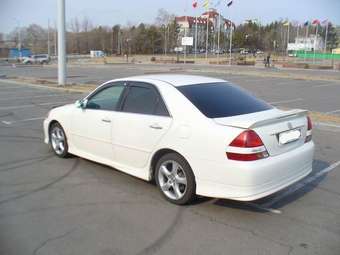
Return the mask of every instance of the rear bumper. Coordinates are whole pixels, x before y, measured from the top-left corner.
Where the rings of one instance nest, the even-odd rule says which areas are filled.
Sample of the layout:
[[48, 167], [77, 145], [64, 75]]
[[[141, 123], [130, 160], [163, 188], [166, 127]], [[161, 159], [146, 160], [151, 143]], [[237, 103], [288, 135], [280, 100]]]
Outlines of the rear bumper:
[[314, 146], [313, 142], [309, 142], [298, 148], [289, 152], [280, 155], [257, 161], [246, 162], [228, 161], [228, 167], [214, 164], [214, 166], [210, 165], [211, 173], [215, 176], [205, 179], [197, 178], [197, 194], [211, 197], [233, 199], [243, 201], [250, 201], [262, 198], [272, 194], [300, 180], [306, 176], [312, 171], [312, 167], [314, 152]]

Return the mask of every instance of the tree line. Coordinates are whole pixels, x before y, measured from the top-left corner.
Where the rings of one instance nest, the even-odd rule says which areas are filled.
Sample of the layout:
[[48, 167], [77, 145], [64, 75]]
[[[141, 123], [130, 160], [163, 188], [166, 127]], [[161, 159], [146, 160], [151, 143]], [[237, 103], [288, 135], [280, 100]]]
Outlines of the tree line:
[[[101, 50], [108, 54], [158, 54], [163, 53], [166, 47], [168, 53], [180, 44], [179, 37], [179, 27], [175, 20], [175, 16], [170, 14], [163, 9], [160, 9], [154, 23], [150, 24], [141, 23], [137, 25], [129, 25], [123, 26], [119, 25], [109, 26], [94, 25], [89, 18], [83, 17], [82, 19], [74, 18], [68, 23], [67, 30], [67, 54], [89, 54], [90, 50]], [[257, 49], [265, 51], [285, 52], [287, 44], [288, 32], [283, 20], [264, 25], [249, 21], [235, 27], [233, 38], [233, 48], [238, 48]], [[54, 55], [56, 44], [56, 30], [53, 26], [48, 29], [36, 24], [32, 24], [26, 27], [17, 28], [7, 35], [8, 39], [18, 45], [20, 39], [22, 47], [30, 48], [33, 53], [48, 53], [48, 40], [50, 47], [50, 53]], [[334, 27], [331, 23], [328, 30], [328, 50], [335, 48], [339, 42]], [[305, 27], [291, 26], [289, 33], [290, 42], [293, 42], [296, 35], [305, 36]], [[209, 30], [209, 49], [216, 46], [217, 30]], [[222, 48], [229, 49], [229, 34], [223, 33], [220, 39], [220, 44]], [[320, 26], [318, 30], [321, 37], [325, 38], [325, 29]], [[309, 26], [309, 34], [315, 34], [316, 26]]]

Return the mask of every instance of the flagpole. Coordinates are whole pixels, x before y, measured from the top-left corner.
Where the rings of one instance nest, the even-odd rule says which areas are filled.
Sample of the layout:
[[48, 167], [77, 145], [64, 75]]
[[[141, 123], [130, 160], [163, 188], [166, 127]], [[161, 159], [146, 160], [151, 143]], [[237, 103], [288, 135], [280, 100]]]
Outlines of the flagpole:
[[206, 47], [205, 58], [208, 59], [208, 42], [209, 28], [209, 24], [208, 26], [209, 22], [209, 12], [207, 12], [207, 19], [206, 24], [207, 22], [206, 31]]
[[230, 36], [229, 51], [229, 64], [231, 67], [232, 63], [232, 45], [233, 29], [233, 24], [231, 20], [230, 21], [231, 26], [230, 31]]
[[[297, 33], [296, 38], [300, 37], [299, 36], [299, 31], [300, 25], [301, 24], [297, 23]], [[295, 62], [298, 62], [297, 54], [297, 50], [295, 50], [295, 55], [294, 53], [295, 58]]]
[[[186, 0], [185, 7], [185, 21], [188, 25], [188, 30], [190, 27], [190, 25], [187, 18], [187, 2]], [[187, 45], [184, 45], [184, 64], [186, 64]], [[184, 37], [187, 37], [187, 30], [185, 26], [184, 29]]]
[[288, 50], [289, 38], [290, 26], [290, 22], [288, 22], [287, 35], [287, 47], [286, 52], [287, 50], [287, 57], [288, 55]]
[[218, 43], [217, 41], [218, 46], [218, 50], [217, 55], [218, 63], [219, 65], [219, 61], [220, 47], [220, 26], [221, 28], [220, 21], [221, 16], [219, 11], [218, 29]]
[[305, 47], [304, 58], [304, 62], [306, 62], [306, 55], [307, 41], [309, 26], [309, 25], [308, 23], [306, 27], [305, 42]]
[[325, 39], [324, 48], [324, 53], [328, 52], [327, 51], [327, 44], [328, 30], [328, 26], [329, 24], [327, 20], [326, 27]]
[[198, 33], [197, 29], [198, 31], [197, 18], [197, 13], [196, 11], [195, 24], [195, 52], [194, 59], [195, 57], [195, 62], [196, 64], [197, 52], [197, 40], [198, 34], [196, 33]]
[[315, 63], [315, 52], [316, 44], [318, 33], [318, 28], [319, 24], [317, 24], [315, 37], [314, 44], [313, 60], [313, 63]]

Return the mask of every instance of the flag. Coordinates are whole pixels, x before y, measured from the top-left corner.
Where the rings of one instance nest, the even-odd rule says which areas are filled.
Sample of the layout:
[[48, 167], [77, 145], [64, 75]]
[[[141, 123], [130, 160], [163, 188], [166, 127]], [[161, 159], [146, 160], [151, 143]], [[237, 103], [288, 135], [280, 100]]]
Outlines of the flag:
[[197, 8], [198, 5], [197, 1], [194, 1], [192, 4], [193, 8]]
[[305, 27], [309, 25], [309, 21], [306, 21], [304, 24]]
[[300, 22], [295, 20], [295, 21], [292, 22], [293, 25], [297, 27], [300, 27]]
[[316, 19], [312, 21], [312, 24], [315, 25], [319, 25], [320, 23], [321, 22], [317, 19]]
[[233, 4], [233, 0], [230, 1], [230, 0], [227, 2], [227, 7], [229, 7]]
[[203, 7], [208, 10], [209, 8], [209, 0], [205, 0], [203, 3]]
[[327, 26], [329, 23], [328, 19], [325, 20], [320, 23], [324, 26]]
[[290, 23], [291, 22], [287, 21], [283, 23], [283, 26], [289, 26]]
[[219, 2], [218, 0], [214, 6], [214, 8], [217, 8], [220, 4], [222, 0], [219, 0]]

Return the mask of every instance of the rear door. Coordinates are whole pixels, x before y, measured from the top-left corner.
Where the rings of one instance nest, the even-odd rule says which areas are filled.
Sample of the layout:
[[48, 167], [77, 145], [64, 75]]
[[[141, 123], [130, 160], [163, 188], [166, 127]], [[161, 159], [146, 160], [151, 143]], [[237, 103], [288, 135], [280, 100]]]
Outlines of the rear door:
[[120, 111], [115, 114], [113, 129], [113, 140], [116, 162], [120, 164], [135, 168], [141, 168], [146, 165], [151, 154], [155, 147], [168, 130], [172, 122], [172, 119], [159, 92], [155, 86], [151, 84], [139, 82], [129, 82], [124, 100], [122, 102]]

